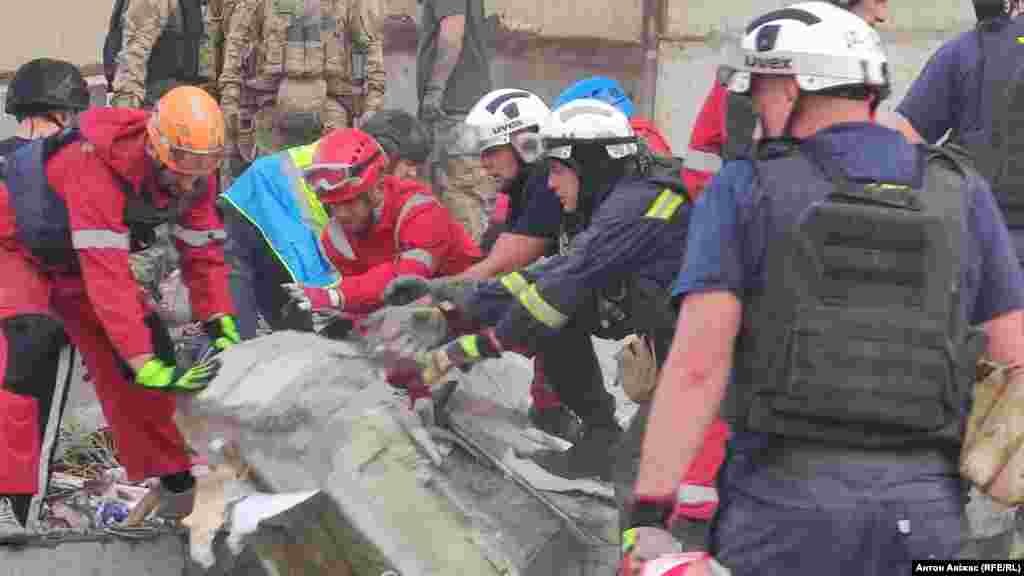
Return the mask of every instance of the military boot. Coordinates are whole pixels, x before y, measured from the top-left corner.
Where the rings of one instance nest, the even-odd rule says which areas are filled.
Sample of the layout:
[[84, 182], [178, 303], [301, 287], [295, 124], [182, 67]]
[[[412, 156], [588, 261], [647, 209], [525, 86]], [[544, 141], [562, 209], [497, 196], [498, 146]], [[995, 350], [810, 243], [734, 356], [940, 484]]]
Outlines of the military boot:
[[541, 408], [531, 405], [528, 411], [528, 417], [531, 424], [538, 429], [546, 433], [574, 443], [579, 439], [581, 424], [573, 412], [563, 405]]
[[568, 479], [597, 478], [606, 482], [612, 482], [612, 473], [613, 451], [620, 441], [623, 432], [617, 423], [609, 422], [604, 424], [594, 425], [583, 424], [578, 440], [567, 451], [545, 451], [536, 453], [530, 457], [541, 467], [553, 475]]

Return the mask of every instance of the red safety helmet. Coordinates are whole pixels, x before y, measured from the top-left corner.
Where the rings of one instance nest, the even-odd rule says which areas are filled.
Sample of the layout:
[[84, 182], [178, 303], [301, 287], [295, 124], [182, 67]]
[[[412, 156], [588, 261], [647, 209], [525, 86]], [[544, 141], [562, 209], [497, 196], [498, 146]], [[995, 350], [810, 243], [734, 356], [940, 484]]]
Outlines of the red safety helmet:
[[313, 159], [313, 163], [302, 171], [304, 180], [324, 204], [334, 204], [348, 202], [370, 191], [384, 175], [389, 160], [379, 143], [368, 134], [358, 129], [346, 128], [333, 130], [320, 141]]

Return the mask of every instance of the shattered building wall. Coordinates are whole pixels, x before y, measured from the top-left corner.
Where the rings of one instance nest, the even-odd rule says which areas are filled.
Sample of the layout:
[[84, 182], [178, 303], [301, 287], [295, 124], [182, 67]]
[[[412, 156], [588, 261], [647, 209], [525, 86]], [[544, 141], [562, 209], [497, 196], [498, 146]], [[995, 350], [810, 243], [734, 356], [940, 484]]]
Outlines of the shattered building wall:
[[[500, 18], [500, 31], [495, 43], [494, 76], [496, 87], [518, 87], [533, 90], [546, 99], [554, 96], [570, 81], [587, 74], [601, 73], [617, 77], [636, 96], [640, 85], [644, 55], [641, 45], [641, 0], [622, 3], [609, 0], [581, 0], [554, 2], [539, 0], [485, 0], [488, 12]], [[665, 0], [665, 12], [658, 52], [660, 68], [655, 109], [656, 118], [678, 153], [685, 151], [691, 126], [727, 44], [736, 40], [752, 14], [791, 3], [787, 0], [724, 0], [712, 3]], [[113, 0], [37, 0], [31, 3], [19, 2], [4, 7], [5, 18], [0, 19], [0, 36], [6, 49], [0, 51], [0, 79], [26, 60], [43, 55], [70, 59], [95, 74]], [[889, 2], [890, 21], [880, 27], [889, 49], [895, 83], [894, 95], [882, 108], [893, 108], [931, 52], [946, 40], [971, 26], [974, 20], [971, 0], [931, 4], [925, 12], [917, 2]], [[414, 111], [416, 0], [384, 0], [387, 17], [385, 26], [386, 64], [388, 71], [388, 104]], [[0, 137], [6, 137], [13, 128], [12, 119], [0, 118]], [[45, 25], [25, 25], [37, 21], [45, 14]]]

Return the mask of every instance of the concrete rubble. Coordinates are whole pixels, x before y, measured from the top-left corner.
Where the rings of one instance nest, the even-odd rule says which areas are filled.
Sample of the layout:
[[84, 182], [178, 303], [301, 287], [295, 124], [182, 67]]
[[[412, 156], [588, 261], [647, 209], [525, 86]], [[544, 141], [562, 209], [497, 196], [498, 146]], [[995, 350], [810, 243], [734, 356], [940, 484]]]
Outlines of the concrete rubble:
[[[527, 460], [514, 456], [549, 446], [538, 431], [528, 432], [523, 404], [530, 374], [521, 357], [487, 363], [462, 376], [447, 406], [447, 428], [424, 429], [407, 406], [408, 401], [385, 383], [381, 373], [357, 344], [331, 341], [308, 334], [280, 332], [241, 344], [223, 353], [222, 372], [207, 390], [179, 405], [179, 425], [194, 448], [210, 458], [212, 474], [224, 469], [224, 487], [207, 489], [206, 502], [187, 520], [193, 524], [192, 557], [216, 573], [234, 573], [235, 553], [255, 555], [270, 573], [427, 576], [435, 574], [612, 575], [618, 559], [616, 514], [609, 486], [538, 477]], [[429, 446], [438, 449], [440, 465], [431, 460]], [[431, 437], [415, 439], [417, 428]]]

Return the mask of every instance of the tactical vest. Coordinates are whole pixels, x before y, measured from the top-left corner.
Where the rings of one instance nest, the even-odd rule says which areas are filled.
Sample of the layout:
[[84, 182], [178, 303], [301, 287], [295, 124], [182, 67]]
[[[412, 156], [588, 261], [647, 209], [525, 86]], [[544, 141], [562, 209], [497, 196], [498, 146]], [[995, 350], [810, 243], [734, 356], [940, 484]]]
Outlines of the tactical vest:
[[960, 441], [962, 415], [982, 339], [970, 328], [961, 303], [962, 205], [966, 173], [955, 159], [943, 152], [922, 147], [923, 187], [918, 189], [884, 183], [850, 184], [833, 157], [823, 154], [811, 161], [806, 144], [802, 150], [756, 164], [756, 197], [775, 236], [766, 236], [761, 283], [742, 295], [744, 310], [738, 343], [734, 390], [726, 413], [740, 427], [790, 438], [862, 447], [900, 446], [921, 441]]
[[1024, 18], [1014, 19], [1000, 18], [992, 21], [980, 23], [976, 31], [980, 54], [977, 95], [977, 117], [981, 128], [972, 132], [953, 135], [953, 139], [966, 148], [979, 172], [988, 180], [1009, 227], [1024, 228], [1024, 120]]
[[349, 56], [346, 46], [337, 36], [338, 21], [328, 0], [265, 0], [261, 8], [264, 12], [263, 34], [261, 38], [252, 40], [258, 43], [245, 59], [245, 81], [248, 86], [263, 91], [275, 91], [283, 78], [323, 78], [329, 75], [342, 75], [347, 68]]
[[[150, 52], [147, 63], [146, 85], [151, 86], [159, 82], [174, 80], [187, 83], [194, 83], [200, 81], [200, 49], [204, 35], [204, 19], [202, 5], [202, 0], [179, 0], [177, 10], [171, 15], [172, 19], [164, 28]], [[104, 47], [104, 65], [108, 83], [112, 84], [116, 73], [117, 57], [123, 46], [123, 19], [129, 0], [117, 0], [114, 6]]]
[[[46, 173], [46, 162], [60, 149], [83, 138], [77, 129], [66, 129], [56, 134], [33, 141], [21, 147], [7, 161], [6, 179], [11, 207], [14, 211], [16, 238], [44, 266], [55, 269], [78, 271], [78, 261], [72, 243], [68, 211], [64, 200], [50, 187]], [[129, 227], [132, 251], [142, 250], [155, 241], [157, 226], [170, 222], [172, 210], [156, 209], [148, 198], [138, 197], [128, 182], [121, 182], [127, 200], [122, 221]]]

